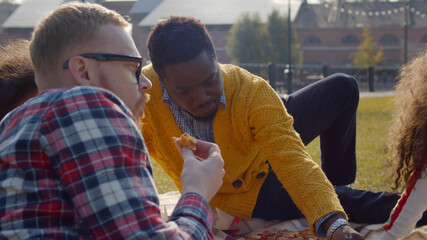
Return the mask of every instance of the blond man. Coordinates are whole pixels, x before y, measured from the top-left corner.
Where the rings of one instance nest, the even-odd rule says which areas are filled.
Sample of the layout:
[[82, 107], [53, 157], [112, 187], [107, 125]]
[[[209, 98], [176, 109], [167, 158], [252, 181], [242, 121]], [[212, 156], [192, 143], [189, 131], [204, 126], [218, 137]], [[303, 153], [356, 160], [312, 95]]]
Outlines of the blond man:
[[151, 88], [151, 82], [141, 74], [142, 60], [127, 29], [128, 23], [120, 15], [97, 4], [75, 2], [64, 4], [42, 20], [35, 30], [30, 46], [31, 57], [35, 72], [36, 83], [40, 93], [7, 115], [0, 124], [0, 219], [0, 239], [7, 239], [178, 239], [213, 239], [211, 230], [212, 217], [208, 203], [221, 185], [224, 173], [222, 157], [217, 145], [201, 141], [197, 143], [197, 155], [206, 159], [202, 162], [196, 159], [193, 152], [186, 147], [179, 149], [185, 161], [182, 174], [183, 195], [168, 222], [162, 221], [158, 205], [159, 201], [151, 174], [151, 169], [144, 141], [138, 128], [136, 119], [141, 115], [148, 97], [145, 92]]

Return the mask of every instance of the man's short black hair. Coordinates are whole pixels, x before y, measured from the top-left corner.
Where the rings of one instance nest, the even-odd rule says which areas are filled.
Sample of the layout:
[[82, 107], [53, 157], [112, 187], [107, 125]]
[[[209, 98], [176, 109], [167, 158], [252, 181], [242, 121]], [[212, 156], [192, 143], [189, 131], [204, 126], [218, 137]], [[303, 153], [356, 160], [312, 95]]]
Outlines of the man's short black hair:
[[210, 36], [204, 24], [202, 24], [200, 20], [190, 17], [171, 16], [171, 17], [156, 24], [152, 29], [148, 37], [147, 42], [149, 52], [152, 64], [154, 69], [159, 76], [161, 78], [165, 76], [164, 66], [190, 61], [196, 57], [204, 51], [216, 58], [214, 47]]

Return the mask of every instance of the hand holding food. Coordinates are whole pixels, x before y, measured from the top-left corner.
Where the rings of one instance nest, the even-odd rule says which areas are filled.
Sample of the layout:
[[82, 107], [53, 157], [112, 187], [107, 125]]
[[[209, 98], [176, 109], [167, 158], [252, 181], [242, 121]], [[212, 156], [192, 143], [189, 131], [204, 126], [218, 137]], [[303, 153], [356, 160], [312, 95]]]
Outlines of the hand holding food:
[[[182, 194], [189, 192], [194, 192], [200, 194], [208, 203], [223, 184], [223, 177], [225, 173], [224, 168], [224, 162], [219, 148], [216, 144], [194, 139], [194, 138], [187, 134], [183, 134], [185, 137], [180, 136], [181, 141], [175, 141], [176, 145], [184, 160], [181, 175]], [[201, 161], [196, 157], [196, 154], [205, 160]], [[187, 145], [185, 144], [190, 144], [190, 147], [182, 147]]]

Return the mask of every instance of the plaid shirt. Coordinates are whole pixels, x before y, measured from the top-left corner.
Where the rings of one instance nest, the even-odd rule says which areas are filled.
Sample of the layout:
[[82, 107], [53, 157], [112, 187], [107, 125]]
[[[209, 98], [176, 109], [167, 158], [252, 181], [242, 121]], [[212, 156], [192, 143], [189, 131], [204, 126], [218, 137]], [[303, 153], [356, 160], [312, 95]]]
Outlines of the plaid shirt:
[[162, 221], [158, 205], [159, 201], [152, 177], [147, 167], [148, 160], [144, 141], [135, 121], [128, 108], [112, 93], [104, 90], [90, 87], [77, 87], [67, 90], [50, 90], [42, 93], [6, 116], [0, 124], [0, 239], [48, 238], [53, 239], [149, 239], [205, 239], [214, 238], [211, 231], [212, 217], [208, 204], [197, 194], [190, 193], [182, 196], [168, 222]]

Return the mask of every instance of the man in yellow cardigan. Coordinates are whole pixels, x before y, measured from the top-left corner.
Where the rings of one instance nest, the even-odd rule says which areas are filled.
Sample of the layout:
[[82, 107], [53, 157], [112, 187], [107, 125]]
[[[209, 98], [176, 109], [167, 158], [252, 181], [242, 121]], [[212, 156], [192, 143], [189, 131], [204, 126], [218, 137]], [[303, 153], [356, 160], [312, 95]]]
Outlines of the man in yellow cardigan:
[[[181, 190], [180, 177], [183, 161], [175, 147], [171, 137], [187, 132], [198, 138], [218, 144], [225, 162], [225, 173], [223, 186], [209, 204], [214, 208], [218, 208], [232, 215], [247, 219], [254, 217], [263, 217], [262, 213], [268, 211], [274, 219], [274, 212], [283, 213], [278, 218], [285, 218], [287, 206], [281, 204], [280, 198], [275, 209], [262, 210], [271, 206], [269, 197], [259, 197], [260, 189], [278, 197], [290, 195], [293, 201], [307, 219], [313, 232], [318, 235], [332, 239], [346, 239], [350, 236], [354, 239], [364, 239], [348, 225], [345, 213], [334, 191], [333, 187], [317, 164], [308, 155], [300, 138], [293, 128], [293, 119], [286, 111], [280, 98], [264, 79], [257, 77], [242, 69], [231, 65], [222, 65], [217, 62], [211, 39], [205, 28], [198, 20], [182, 17], [173, 17], [156, 25], [149, 38], [148, 45], [153, 66], [149, 65], [143, 69], [144, 75], [152, 81], [151, 99], [146, 108], [142, 130], [150, 154], [166, 171]], [[183, 40], [165, 37], [175, 30], [186, 36]], [[157, 62], [171, 61], [175, 64], [156, 65]], [[167, 45], [182, 46], [175, 49]], [[293, 202], [283, 198], [283, 203]], [[268, 192], [268, 187], [277, 187]]]

